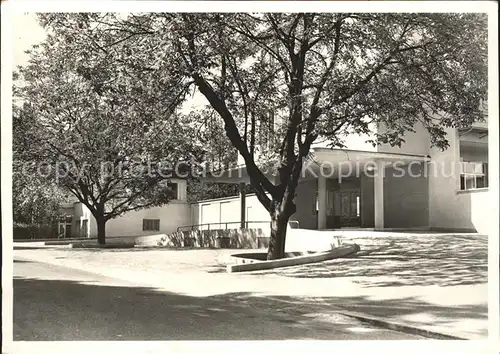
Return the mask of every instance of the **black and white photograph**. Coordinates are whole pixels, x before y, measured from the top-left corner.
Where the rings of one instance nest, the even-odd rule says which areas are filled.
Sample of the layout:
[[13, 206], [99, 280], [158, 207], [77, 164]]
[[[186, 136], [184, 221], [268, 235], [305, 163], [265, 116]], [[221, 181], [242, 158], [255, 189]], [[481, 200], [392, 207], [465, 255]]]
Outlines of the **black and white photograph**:
[[136, 352], [147, 352], [148, 343], [207, 343], [232, 346], [232, 350], [269, 351], [305, 352], [336, 351], [372, 351], [377, 345], [398, 343], [397, 351], [435, 352], [498, 353], [500, 349], [499, 309], [498, 106], [498, 6], [496, 2], [356, 1], [205, 1], [147, 2], [105, 1], [71, 6], [72, 1], [45, 3], [2, 1], [2, 250], [3, 353], [34, 353], [53, 343], [49, 353], [77, 352], [57, 344], [100, 353], [99, 343]]

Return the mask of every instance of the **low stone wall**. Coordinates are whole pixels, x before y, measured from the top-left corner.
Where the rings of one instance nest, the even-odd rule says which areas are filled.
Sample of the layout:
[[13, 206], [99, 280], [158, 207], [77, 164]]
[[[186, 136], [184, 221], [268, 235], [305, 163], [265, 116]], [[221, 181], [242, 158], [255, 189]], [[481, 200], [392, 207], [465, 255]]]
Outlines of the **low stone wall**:
[[164, 238], [168, 235], [164, 234], [155, 234], [157, 235], [153, 235], [139, 236], [134, 238], [134, 242], [136, 246], [158, 246], [158, 241], [162, 238]]
[[262, 229], [229, 229], [225, 230], [199, 230], [181, 231], [159, 237], [157, 242], [157, 246], [172, 247], [196, 247], [219, 248], [247, 248], [245, 249], [258, 248], [262, 245], [262, 240], [267, 238]]
[[286, 258], [271, 260], [263, 260], [265, 253], [256, 258], [256, 253], [245, 255], [246, 254], [233, 255], [233, 258], [235, 258], [236, 264], [228, 264], [226, 268], [228, 272], [234, 272], [258, 270], [270, 269], [297, 265], [308, 264], [343, 257], [359, 252], [360, 248], [357, 244], [351, 244], [349, 245], [344, 245], [322, 252], [294, 252], [294, 254], [288, 254]]
[[[149, 246], [172, 247], [176, 248], [191, 247], [248, 249], [267, 249], [269, 242], [269, 235], [259, 228], [254, 229], [238, 229], [216, 230], [195, 230], [174, 232], [168, 235], [163, 234], [135, 237], [135, 244], [138, 246]], [[330, 250], [331, 248], [340, 244], [339, 233], [334, 231], [326, 231], [299, 229], [294, 229], [288, 228], [285, 245], [285, 251], [290, 252], [294, 252], [298, 251], [303, 252], [308, 251], [317, 252]]]

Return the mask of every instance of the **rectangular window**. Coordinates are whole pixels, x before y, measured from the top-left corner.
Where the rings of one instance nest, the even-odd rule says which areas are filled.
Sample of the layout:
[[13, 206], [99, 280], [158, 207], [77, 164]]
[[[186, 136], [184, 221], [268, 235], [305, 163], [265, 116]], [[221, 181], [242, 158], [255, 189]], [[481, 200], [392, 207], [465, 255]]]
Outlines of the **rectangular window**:
[[486, 183], [485, 176], [479, 176], [477, 177], [476, 178], [476, 188], [483, 188], [487, 187]]
[[488, 164], [480, 162], [461, 162], [460, 188], [462, 190], [468, 190], [488, 187]]
[[158, 219], [143, 219], [143, 231], [159, 231], [160, 229], [160, 220]]
[[168, 182], [167, 185], [172, 191], [173, 196], [172, 199], [178, 199], [178, 184], [173, 182]]

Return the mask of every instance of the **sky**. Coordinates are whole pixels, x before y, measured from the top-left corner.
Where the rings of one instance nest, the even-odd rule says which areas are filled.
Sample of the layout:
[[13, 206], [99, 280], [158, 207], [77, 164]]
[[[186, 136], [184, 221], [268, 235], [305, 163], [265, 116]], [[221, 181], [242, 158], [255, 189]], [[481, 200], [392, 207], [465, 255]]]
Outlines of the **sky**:
[[29, 56], [23, 52], [30, 49], [32, 45], [40, 43], [46, 36], [44, 29], [37, 22], [35, 13], [13, 13], [13, 39], [12, 43], [13, 49], [13, 67], [26, 64]]
[[[12, 47], [13, 48], [12, 55], [13, 56], [12, 60], [13, 69], [17, 68], [17, 66], [27, 64], [30, 56], [24, 52], [30, 49], [33, 45], [38, 44], [44, 40], [46, 36], [46, 32], [38, 23], [36, 17], [36, 13], [27, 13], [15, 12], [13, 18], [12, 34], [13, 38]], [[194, 108], [201, 108], [207, 103], [198, 91], [196, 93], [183, 108], [184, 113], [187, 113]]]

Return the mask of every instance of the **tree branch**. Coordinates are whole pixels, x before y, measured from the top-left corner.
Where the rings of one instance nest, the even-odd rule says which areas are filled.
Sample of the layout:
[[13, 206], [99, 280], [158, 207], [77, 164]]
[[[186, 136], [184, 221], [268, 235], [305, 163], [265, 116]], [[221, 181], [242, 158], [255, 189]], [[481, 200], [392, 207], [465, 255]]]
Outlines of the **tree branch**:
[[246, 143], [242, 140], [232, 114], [228, 109], [224, 101], [219, 98], [214, 90], [198, 71], [196, 59], [194, 38], [191, 32], [187, 36], [189, 51], [189, 56], [193, 65], [191, 74], [200, 92], [204, 95], [211, 105], [219, 114], [224, 121], [226, 134], [234, 146], [241, 154], [245, 161], [248, 173], [251, 177], [252, 185], [261, 194], [261, 198], [264, 206], [269, 205], [269, 208], [271, 202], [262, 188], [269, 192], [274, 198], [276, 195], [276, 188], [260, 170], [256, 165], [253, 158], [248, 150]]

